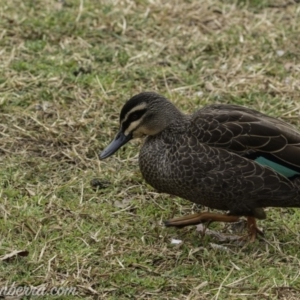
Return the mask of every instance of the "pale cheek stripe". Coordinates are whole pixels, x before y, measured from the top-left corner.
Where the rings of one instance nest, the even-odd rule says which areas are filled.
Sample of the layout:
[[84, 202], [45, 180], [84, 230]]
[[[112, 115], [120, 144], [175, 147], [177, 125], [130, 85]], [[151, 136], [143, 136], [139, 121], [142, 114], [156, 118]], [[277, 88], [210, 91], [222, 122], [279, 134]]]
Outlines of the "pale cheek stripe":
[[136, 128], [137, 128], [141, 121], [142, 120], [138, 120], [133, 122], [132, 122], [129, 127], [125, 130], [124, 134], [127, 136], [128, 135]]

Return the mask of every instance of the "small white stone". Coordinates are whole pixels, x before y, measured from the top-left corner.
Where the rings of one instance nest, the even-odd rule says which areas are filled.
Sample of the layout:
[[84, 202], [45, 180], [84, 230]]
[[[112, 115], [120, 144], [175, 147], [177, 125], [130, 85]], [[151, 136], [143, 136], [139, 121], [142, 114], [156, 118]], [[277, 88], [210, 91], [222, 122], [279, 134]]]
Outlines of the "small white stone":
[[199, 97], [202, 97], [203, 95], [203, 91], [197, 91], [199, 92], [195, 92], [195, 95]]
[[171, 242], [171, 244], [178, 244], [182, 243], [182, 240], [174, 239], [172, 239]]
[[285, 52], [282, 50], [277, 50], [276, 52], [278, 57], [279, 56], [280, 57], [284, 55]]
[[214, 249], [223, 251], [227, 252], [229, 251], [228, 247], [227, 247], [213, 243], [210, 243], [210, 246]]

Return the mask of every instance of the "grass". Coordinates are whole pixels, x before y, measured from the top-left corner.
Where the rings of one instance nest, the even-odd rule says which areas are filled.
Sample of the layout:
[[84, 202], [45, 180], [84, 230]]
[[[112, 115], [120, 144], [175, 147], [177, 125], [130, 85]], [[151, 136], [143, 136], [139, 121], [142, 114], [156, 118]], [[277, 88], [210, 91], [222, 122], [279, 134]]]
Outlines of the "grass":
[[[285, 120], [299, 128], [300, 57], [299, 50], [300, 8], [296, 1], [160, 1], [119, 1], [71, 0], [21, 1], [17, 0], [3, 3], [0, 8], [0, 129], [0, 235], [0, 286], [12, 285], [43, 287], [48, 291], [53, 287], [75, 287], [79, 299], [300, 299], [299, 256], [299, 225], [300, 211], [296, 209], [268, 209], [268, 219], [259, 224], [265, 230], [265, 237], [253, 244], [239, 245], [232, 241], [222, 242], [212, 235], [203, 236], [193, 227], [180, 230], [163, 228], [162, 220], [199, 209], [186, 201], [163, 194], [158, 194], [144, 182], [138, 169], [137, 155], [140, 142], [132, 142], [107, 161], [99, 162], [97, 153], [104, 148], [116, 133], [120, 108], [129, 97], [141, 91], [154, 90], [166, 96], [185, 112], [191, 112], [202, 106], [213, 103], [229, 103], [245, 105]], [[230, 227], [212, 224], [210, 229], [221, 234], [230, 234]], [[104, 186], [95, 190], [89, 183], [95, 178]], [[170, 244], [172, 238], [183, 240], [179, 245]], [[42, 299], [54, 299], [53, 294]], [[72, 295], [63, 299], [74, 299]], [[16, 255], [13, 251], [23, 251]]]

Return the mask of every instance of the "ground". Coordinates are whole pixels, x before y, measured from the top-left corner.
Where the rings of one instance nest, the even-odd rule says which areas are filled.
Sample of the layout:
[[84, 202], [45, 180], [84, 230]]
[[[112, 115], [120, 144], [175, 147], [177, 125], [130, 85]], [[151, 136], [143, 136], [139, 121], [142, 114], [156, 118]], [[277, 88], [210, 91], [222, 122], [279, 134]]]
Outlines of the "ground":
[[[112, 157], [100, 162], [97, 155], [111, 140], [117, 131], [120, 108], [129, 97], [141, 91], [156, 91], [167, 97], [187, 114], [207, 104], [218, 103], [241, 104], [280, 118], [300, 129], [300, 53], [299, 49], [300, 15], [299, 1], [217, 1], [113, 0], [109, 1], [83, 0], [52, 0], [26, 1], [2, 1], [0, 8], [0, 217], [0, 287], [12, 285], [42, 287], [49, 293], [53, 287], [75, 287], [78, 299], [300, 299], [299, 247], [300, 241], [300, 209], [267, 209], [268, 218], [258, 223], [266, 235], [252, 244], [242, 244], [224, 238], [235, 234], [234, 228], [219, 224], [212, 224], [204, 237], [194, 226], [178, 230], [163, 227], [162, 220], [191, 213], [200, 209], [187, 201], [164, 194], [159, 194], [143, 181], [136, 162], [141, 141], [131, 142]], [[59, 296], [43, 295], [43, 299], [74, 299], [72, 295]], [[182, 243], [172, 244], [172, 239], [178, 239]]]

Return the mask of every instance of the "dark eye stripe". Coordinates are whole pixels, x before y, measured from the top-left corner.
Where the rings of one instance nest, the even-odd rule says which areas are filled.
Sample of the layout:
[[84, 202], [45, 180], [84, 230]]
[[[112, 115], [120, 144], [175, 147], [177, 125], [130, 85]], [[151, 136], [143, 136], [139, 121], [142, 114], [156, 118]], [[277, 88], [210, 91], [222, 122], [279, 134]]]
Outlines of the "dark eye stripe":
[[123, 132], [129, 127], [131, 123], [141, 118], [145, 113], [147, 109], [140, 109], [142, 110], [138, 110], [134, 111], [128, 115], [128, 116], [125, 122], [123, 122], [122, 127]]

